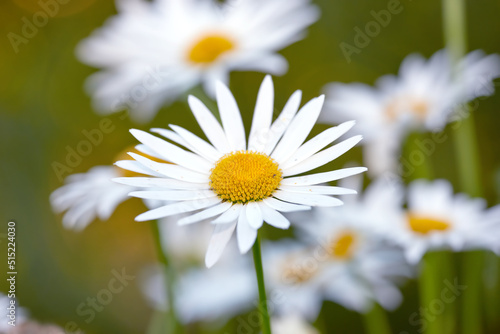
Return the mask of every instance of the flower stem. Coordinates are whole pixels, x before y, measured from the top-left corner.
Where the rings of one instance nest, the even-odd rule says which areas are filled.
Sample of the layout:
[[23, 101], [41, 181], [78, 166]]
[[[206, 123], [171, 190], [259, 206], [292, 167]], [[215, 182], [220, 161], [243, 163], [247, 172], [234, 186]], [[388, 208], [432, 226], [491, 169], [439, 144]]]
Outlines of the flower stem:
[[[420, 304], [423, 309], [429, 309], [430, 305], [440, 296], [441, 289], [440, 284], [440, 277], [439, 273], [440, 267], [440, 257], [438, 252], [427, 252], [424, 256], [421, 262], [421, 272], [419, 277], [420, 299]], [[427, 334], [443, 334], [443, 327], [442, 318], [438, 315], [428, 321], [424, 333]]]
[[259, 311], [262, 315], [261, 320], [262, 320], [261, 324], [262, 334], [271, 334], [270, 318], [267, 305], [267, 301], [263, 270], [260, 243], [260, 239], [258, 235], [252, 249], [255, 268], [258, 285], [259, 297]]
[[165, 280], [166, 288], [166, 293], [165, 295], [167, 304], [168, 312], [166, 313], [167, 317], [165, 320], [165, 327], [168, 329], [166, 333], [181, 333], [181, 326], [179, 321], [175, 310], [174, 293], [174, 287], [175, 277], [174, 272], [171, 267], [170, 262], [167, 256], [166, 251], [162, 246], [162, 240], [159, 229], [159, 224], [157, 221], [153, 221], [151, 224], [153, 236], [156, 248], [158, 259], [160, 262], [164, 271]]
[[[458, 163], [458, 168], [462, 190], [475, 197], [481, 196], [482, 193], [480, 179], [479, 157], [473, 116], [469, 114], [468, 117], [456, 124], [455, 135], [455, 147]], [[464, 284], [468, 287], [462, 298], [462, 333], [467, 334], [482, 333], [481, 318], [480, 298], [481, 290], [482, 266], [484, 258], [484, 254], [480, 252], [465, 254], [462, 278]], [[444, 37], [454, 65], [464, 56], [467, 48], [466, 25], [465, 0], [442, 0], [443, 7]], [[456, 73], [456, 80], [460, 80], [460, 73]]]
[[387, 320], [387, 315], [384, 309], [379, 305], [375, 303], [370, 311], [364, 314], [364, 320], [366, 331], [366, 333], [371, 334], [391, 334], [391, 330], [388, 319]]

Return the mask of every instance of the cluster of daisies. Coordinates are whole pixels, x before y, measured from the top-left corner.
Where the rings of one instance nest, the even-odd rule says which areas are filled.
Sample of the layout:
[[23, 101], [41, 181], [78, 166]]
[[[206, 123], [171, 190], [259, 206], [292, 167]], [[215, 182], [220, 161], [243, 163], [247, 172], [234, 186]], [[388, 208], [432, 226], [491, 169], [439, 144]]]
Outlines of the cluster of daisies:
[[[182, 323], [228, 319], [256, 307], [257, 287], [250, 258], [242, 256], [256, 244], [263, 223], [282, 230], [293, 226], [294, 237], [271, 242], [264, 240], [262, 252], [274, 333], [319, 333], [312, 325], [326, 299], [363, 314], [377, 305], [392, 311], [402, 303], [401, 284], [415, 276], [423, 255], [429, 251], [482, 249], [500, 253], [500, 207], [487, 208], [486, 201], [455, 193], [448, 180], [416, 180], [406, 186], [400, 176], [399, 160], [406, 137], [413, 131], [441, 132], [448, 123], [467, 116], [457, 113], [471, 100], [494, 93], [492, 80], [500, 76], [500, 57], [475, 51], [453, 66], [445, 49], [428, 59], [412, 54], [403, 61], [398, 75], [382, 76], [375, 85], [332, 83], [325, 85], [324, 94], [302, 104], [300, 90], [292, 94], [284, 106], [275, 106], [273, 81], [267, 74], [257, 95], [251, 128], [247, 136], [238, 104], [228, 87], [229, 72], [249, 70], [281, 75], [287, 72], [287, 60], [276, 52], [304, 37], [305, 28], [319, 19], [319, 10], [307, 0], [237, 0], [221, 3], [210, 0], [119, 0], [119, 13], [80, 45], [77, 52], [84, 63], [103, 69], [89, 78], [88, 85], [96, 109], [106, 114], [127, 108], [136, 122], [151, 122], [159, 109], [175, 99], [186, 99], [199, 127], [152, 128], [150, 132], [131, 130], [139, 145], [125, 151], [114, 165], [94, 167], [86, 173], [69, 176], [65, 184], [50, 195], [54, 211], [66, 212], [61, 220], [66, 228], [80, 231], [97, 218], [106, 221], [118, 205], [132, 196], [143, 199], [148, 210], [134, 219], [138, 221], [158, 220], [163, 249], [170, 257], [178, 279], [171, 283], [159, 266], [145, 266], [140, 286], [152, 307], [164, 311], [173, 306]], [[365, 167], [332, 168], [331, 162], [361, 142], [364, 148], [363, 161], [371, 181], [362, 178]], [[218, 118], [190, 91], [199, 84], [217, 102]], [[335, 125], [310, 138], [311, 130], [318, 121]], [[174, 294], [174, 305], [167, 303], [168, 294]], [[344, 137], [352, 127], [357, 135]], [[175, 285], [172, 291], [167, 290], [168, 283]], [[275, 118], [274, 110], [282, 110]]]

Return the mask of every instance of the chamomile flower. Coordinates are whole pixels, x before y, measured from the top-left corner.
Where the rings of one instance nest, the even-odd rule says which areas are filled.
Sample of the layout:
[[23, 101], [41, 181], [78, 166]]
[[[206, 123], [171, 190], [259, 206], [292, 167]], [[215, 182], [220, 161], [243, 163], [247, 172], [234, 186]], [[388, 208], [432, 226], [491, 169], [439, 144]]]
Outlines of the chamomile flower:
[[[145, 168], [139, 168], [130, 170], [126, 170], [110, 165], [104, 165], [100, 166], [95, 166], [85, 173], [72, 174], [65, 179], [65, 185], [57, 189], [51, 194], [50, 199], [53, 210], [58, 213], [66, 211], [63, 217], [63, 224], [65, 228], [77, 231], [81, 231], [93, 221], [97, 218], [103, 221], [107, 220], [115, 210], [117, 206], [129, 198], [128, 194], [138, 188], [118, 184], [110, 180], [118, 177], [138, 175], [144, 172]], [[145, 149], [139, 145], [136, 152], [148, 156], [150, 156], [139, 151]], [[119, 158], [128, 158], [128, 155], [120, 154]], [[151, 206], [157, 205], [152, 203], [147, 203]], [[123, 164], [127, 165], [126, 160]], [[149, 174], [153, 171], [147, 171]]]
[[[328, 123], [342, 122], [348, 119], [355, 119], [359, 125], [358, 130], [365, 138], [364, 159], [372, 175], [378, 175], [385, 171], [396, 171], [402, 143], [409, 131], [414, 130], [440, 131], [448, 122], [464, 116], [452, 114], [456, 107], [478, 97], [491, 95], [494, 91], [492, 80], [500, 76], [500, 58], [497, 54], [486, 56], [480, 51], [470, 52], [455, 69], [451, 65], [445, 49], [436, 53], [427, 62], [422, 56], [411, 54], [401, 64], [398, 76], [386, 75], [377, 80], [375, 87], [357, 83], [351, 84], [333, 83], [325, 87], [327, 98], [325, 105], [327, 112], [322, 114], [322, 120]], [[458, 78], [454, 79], [455, 72], [460, 72]]]
[[[481, 228], [487, 203], [482, 199], [472, 199], [463, 194], [454, 195], [452, 185], [447, 180], [428, 181], [418, 180], [411, 183], [408, 189], [408, 209], [402, 216], [399, 223], [387, 222], [385, 226], [386, 237], [402, 246], [405, 250], [405, 254], [408, 261], [414, 264], [419, 262], [422, 257], [427, 251], [434, 250], [450, 249], [456, 251], [460, 251], [479, 246], [472, 240], [477, 240], [478, 228], [483, 232], [484, 240], [488, 239], [488, 231]], [[482, 247], [486, 247], [489, 243], [485, 243]]]
[[[216, 262], [235, 229], [240, 252], [245, 253], [251, 248], [264, 221], [278, 228], [287, 229], [291, 223], [280, 212], [307, 210], [314, 206], [337, 206], [343, 204], [340, 200], [329, 195], [339, 195], [352, 192], [344, 188], [316, 185], [322, 183], [340, 179], [366, 171], [363, 167], [343, 169], [309, 175], [297, 176], [324, 165], [346, 152], [362, 139], [359, 135], [327, 148], [332, 142], [344, 134], [354, 125], [351, 121], [326, 130], [310, 140], [304, 143], [322, 108], [324, 96], [311, 100], [298, 111], [301, 95], [299, 91], [292, 95], [277, 120], [272, 124], [274, 92], [271, 76], [266, 76], [259, 91], [248, 142], [237, 103], [228, 88], [223, 83], [217, 82], [217, 101], [222, 122], [222, 126], [205, 106], [192, 95], [188, 100], [194, 115], [210, 143], [180, 127], [171, 124], [172, 130], [156, 129], [151, 130], [164, 136], [179, 145], [173, 144], [143, 131], [131, 130], [132, 134], [151, 151], [162, 157], [168, 157], [173, 164], [161, 164], [131, 152], [136, 163], [128, 167], [154, 170], [148, 178], [122, 178], [114, 180], [131, 186], [144, 187], [144, 191], [131, 192], [131, 196], [148, 199], [175, 201], [176, 202], [141, 214], [135, 219], [139, 221], [150, 220], [190, 212], [201, 211], [179, 220], [180, 225], [190, 224], [210, 218], [215, 225], [215, 230], [207, 252], [206, 265], [211, 266]], [[152, 190], [147, 188], [160, 188], [163, 190]]]
[[281, 75], [287, 71], [287, 61], [277, 51], [303, 38], [305, 28], [317, 20], [320, 11], [307, 0], [235, 0], [221, 4], [214, 0], [118, 0], [117, 5], [119, 13], [80, 45], [78, 53], [83, 62], [104, 69], [90, 78], [88, 84], [96, 109], [104, 113], [128, 109], [132, 110], [131, 116], [138, 121], [147, 121], [152, 119], [162, 104], [177, 98], [192, 87], [202, 83], [207, 93], [213, 95], [216, 81], [228, 82], [230, 72], [234, 70], [250, 70]]

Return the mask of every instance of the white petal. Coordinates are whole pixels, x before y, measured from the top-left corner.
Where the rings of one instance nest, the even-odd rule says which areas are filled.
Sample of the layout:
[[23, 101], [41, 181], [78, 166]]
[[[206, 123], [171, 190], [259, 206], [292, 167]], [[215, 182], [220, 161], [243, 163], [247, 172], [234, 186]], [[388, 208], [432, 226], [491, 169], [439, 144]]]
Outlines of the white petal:
[[276, 120], [272, 125], [267, 135], [268, 139], [265, 148], [263, 152], [269, 156], [275, 148], [277, 143], [280, 139], [297, 112], [300, 104], [302, 93], [299, 89], [293, 93], [285, 105], [285, 106], [279, 116]]
[[208, 173], [213, 166], [209, 161], [197, 155], [182, 149], [166, 141], [141, 130], [132, 129], [130, 131], [135, 138], [155, 151], [169, 161], [189, 169], [202, 173]]
[[308, 158], [304, 161], [290, 168], [283, 170], [283, 176], [289, 176], [299, 174], [312, 170], [332, 161], [340, 156], [349, 150], [357, 144], [362, 138], [362, 136], [355, 136], [346, 140], [314, 155]]
[[217, 196], [213, 191], [209, 190], [166, 190], [162, 191], [155, 190], [153, 191], [136, 191], [129, 193], [129, 196], [138, 197], [138, 198], [158, 200], [172, 201], [176, 201], [195, 200], [204, 199]]
[[268, 224], [281, 229], [288, 229], [290, 225], [290, 224], [289, 220], [277, 211], [271, 207], [270, 207], [265, 203], [261, 203], [260, 207], [262, 214], [263, 218]]
[[272, 195], [284, 201], [311, 206], [329, 207], [342, 205], [343, 203], [342, 201], [336, 198], [323, 195], [297, 193], [296, 193], [278, 190]]
[[281, 185], [303, 186], [319, 184], [332, 181], [338, 180], [344, 178], [364, 172], [368, 169], [364, 167], [353, 167], [351, 168], [346, 168], [328, 172], [314, 174], [302, 176], [298, 177], [286, 178], [281, 181]]
[[239, 109], [233, 95], [227, 87], [222, 82], [216, 82], [216, 88], [217, 102], [223, 126], [227, 140], [229, 143], [231, 150], [246, 150], [246, 145], [245, 132], [243, 123]]
[[246, 204], [246, 215], [248, 222], [251, 227], [255, 229], [259, 229], [262, 226], [263, 222], [262, 214], [260, 210], [259, 205], [255, 202], [250, 202]]
[[156, 187], [174, 189], [192, 190], [196, 189], [200, 190], [205, 189], [210, 189], [209, 183], [194, 183], [182, 181], [174, 179], [160, 178], [136, 177], [121, 177], [112, 179], [114, 182], [135, 187]]
[[121, 160], [116, 162], [113, 164], [120, 168], [131, 171], [137, 173], [147, 175], [162, 177], [163, 175], [145, 166], [137, 161], [131, 160]]
[[190, 95], [188, 98], [188, 102], [193, 113], [198, 123], [209, 140], [218, 151], [223, 152], [230, 152], [230, 147], [223, 129], [218, 121], [208, 109], [200, 100], [195, 97]]
[[238, 218], [243, 207], [243, 205], [241, 204], [234, 204], [233, 206], [216, 219], [212, 221], [212, 224], [225, 224], [235, 222]]
[[147, 146], [143, 144], [139, 144], [135, 146], [135, 149], [144, 154], [147, 155], [154, 157], [160, 160], [164, 160], [166, 161], [163, 156], [159, 155], [158, 153], [151, 149]]
[[208, 248], [205, 259], [205, 263], [208, 268], [212, 267], [218, 260], [222, 254], [225, 248], [231, 237], [236, 226], [236, 222], [231, 224], [219, 224], [215, 226]]
[[313, 99], [301, 108], [288, 127], [282, 138], [271, 155], [271, 157], [281, 164], [289, 158], [299, 147], [306, 139], [314, 125], [320, 113], [324, 100], [324, 94], [319, 97]]
[[193, 223], [198, 222], [205, 219], [210, 218], [223, 213], [229, 209], [232, 205], [232, 204], [228, 202], [224, 202], [212, 207], [211, 207], [193, 215], [180, 219], [178, 222], [179, 225], [184, 225]]
[[247, 207], [243, 206], [240, 213], [237, 226], [237, 237], [239, 249], [241, 254], [246, 253], [253, 245], [257, 237], [257, 230], [251, 227], [248, 222], [246, 215], [246, 208]]
[[168, 129], [158, 128], [151, 128], [150, 131], [158, 134], [180, 145], [193, 151], [188, 142], [183, 139], [180, 135]]
[[294, 166], [308, 158], [322, 149], [337, 139], [348, 131], [356, 123], [353, 121], [340, 124], [339, 126], [327, 129], [304, 144], [285, 162], [280, 166], [283, 170]]
[[223, 154], [218, 151], [211, 145], [202, 139], [185, 129], [175, 125], [170, 125], [170, 127], [182, 137], [189, 144], [193, 151], [202, 156], [209, 161], [213, 163], [219, 160]]
[[217, 197], [213, 197], [202, 200], [185, 201], [183, 202], [171, 204], [154, 209], [141, 214], [134, 219], [137, 221], [143, 221], [152, 220], [165, 217], [174, 215], [193, 211], [211, 206], [219, 203], [222, 201]]
[[199, 183], [207, 183], [210, 181], [207, 175], [202, 174], [185, 168], [181, 166], [165, 163], [158, 163], [142, 156], [134, 153], [130, 153], [128, 154], [136, 160], [136, 161], [155, 172], [159, 173], [160, 176], [165, 176], [183, 181]]
[[270, 197], [268, 198], [263, 200], [263, 202], [273, 209], [283, 212], [287, 212], [302, 211], [309, 210], [312, 208], [309, 206], [299, 205], [281, 201], [277, 199]]
[[315, 194], [334, 195], [339, 195], [358, 194], [355, 190], [350, 189], [341, 187], [329, 186], [280, 186], [279, 189], [286, 191], [301, 193]]
[[252, 126], [250, 132], [248, 150], [257, 150], [262, 151], [267, 140], [267, 135], [271, 126], [274, 103], [274, 91], [272, 79], [270, 75], [267, 74], [260, 87], [258, 94], [252, 122]]

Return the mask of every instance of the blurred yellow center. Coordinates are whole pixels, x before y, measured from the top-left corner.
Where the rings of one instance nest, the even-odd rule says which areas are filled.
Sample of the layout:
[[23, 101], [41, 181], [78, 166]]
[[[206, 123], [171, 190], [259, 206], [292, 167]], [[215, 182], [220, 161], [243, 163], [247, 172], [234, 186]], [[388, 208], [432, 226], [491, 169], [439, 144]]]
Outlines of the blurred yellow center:
[[210, 184], [212, 189], [221, 199], [235, 203], [246, 203], [252, 201], [260, 201], [270, 196], [278, 187], [282, 178], [282, 173], [277, 163], [268, 156], [266, 154], [248, 151], [237, 151], [224, 156], [217, 162], [210, 175]]
[[386, 113], [387, 117], [391, 120], [395, 120], [402, 114], [405, 112], [409, 112], [419, 120], [423, 120], [427, 115], [429, 108], [429, 106], [427, 102], [421, 99], [408, 97], [409, 98], [399, 98], [395, 99], [387, 105], [386, 109]]
[[[127, 160], [133, 160], [133, 159], [128, 153], [130, 152], [135, 153], [147, 158], [156, 162], [163, 163], [169, 163], [169, 162], [149, 155], [141, 152], [136, 149], [132, 146], [133, 147], [129, 147], [121, 152], [117, 155], [114, 161]], [[120, 168], [118, 168], [118, 169], [120, 173], [123, 177], [135, 177], [144, 176], [144, 174], [142, 174]]]
[[309, 267], [302, 265], [302, 266], [298, 264], [293, 262], [295, 259], [289, 259], [284, 265], [282, 269], [283, 279], [286, 283], [295, 284], [299, 284], [304, 283], [308, 281], [315, 276], [318, 271], [318, 267]]
[[224, 53], [233, 49], [234, 49], [234, 43], [230, 39], [225, 36], [217, 34], [211, 34], [213, 35], [208, 35], [198, 40], [192, 47], [189, 51], [188, 56], [189, 61], [200, 64], [209, 64], [213, 62], [218, 58]]
[[354, 246], [357, 238], [355, 234], [349, 231], [347, 231], [342, 233], [335, 239], [333, 241], [330, 245], [330, 255], [336, 258], [341, 259], [348, 259], [352, 257], [354, 250]]
[[423, 234], [427, 234], [433, 231], [444, 231], [450, 229], [450, 223], [445, 221], [418, 215], [410, 213], [407, 218], [409, 223], [410, 228], [415, 232]]

